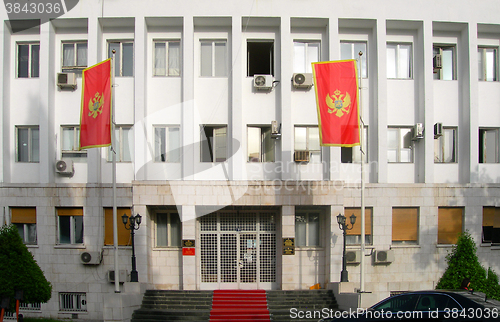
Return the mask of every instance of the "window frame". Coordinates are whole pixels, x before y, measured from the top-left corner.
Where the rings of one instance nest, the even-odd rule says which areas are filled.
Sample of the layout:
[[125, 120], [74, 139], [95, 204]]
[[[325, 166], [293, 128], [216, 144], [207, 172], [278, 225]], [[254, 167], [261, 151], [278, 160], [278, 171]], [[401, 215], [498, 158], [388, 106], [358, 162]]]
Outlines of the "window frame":
[[[362, 40], [357, 41], [351, 40], [341, 40], [340, 43], [340, 56], [342, 60], [353, 59], [359, 59], [359, 51], [355, 53], [355, 46], [361, 44], [365, 45], [365, 51], [364, 49], [363, 54], [361, 57], [362, 62], [362, 66], [361, 75], [362, 79], [368, 79], [368, 41]], [[345, 57], [342, 57], [342, 46], [343, 44], [347, 44], [351, 45], [351, 54], [349, 58]], [[359, 67], [359, 60], [358, 62], [358, 69]]]
[[[500, 128], [495, 128], [479, 127], [479, 135], [478, 140], [479, 138], [478, 164], [491, 164], [500, 163], [500, 155], [499, 157], [500, 151], [499, 147], [500, 137]], [[495, 146], [494, 157], [495, 155], [495, 162], [488, 162], [489, 157], [486, 153], [487, 149], [487, 145], [485, 145], [485, 134], [488, 132], [494, 132]]]
[[[108, 58], [112, 58], [112, 50], [110, 47], [111, 44], [119, 44], [120, 48], [119, 58], [115, 53], [115, 58], [118, 60], [113, 64], [116, 64], [112, 67], [115, 69], [115, 77], [134, 77], [135, 73], [135, 61], [134, 63], [135, 55], [135, 51], [134, 53], [135, 47], [134, 41], [133, 39], [129, 40], [116, 40], [108, 39], [107, 42], [108, 54]], [[123, 57], [123, 45], [126, 44], [132, 44], [132, 65], [131, 69], [132, 71], [132, 75], [123, 75], [123, 68], [124, 64]], [[119, 67], [119, 71], [116, 70], [116, 66], [118, 63]]]
[[[180, 150], [181, 148], [182, 136], [181, 129], [180, 125], [153, 125], [154, 149], [154, 163], [180, 163], [182, 154]], [[170, 139], [170, 129], [177, 129], [179, 134], [179, 141], [177, 142], [178, 150], [179, 155], [177, 161], [175, 158], [175, 154], [173, 158], [170, 158], [170, 153], [175, 150], [169, 147]], [[165, 151], [158, 151], [157, 140], [157, 129], [165, 129], [165, 137], [160, 138], [163, 140], [160, 144], [162, 147], [165, 146]], [[160, 152], [165, 152], [165, 160], [161, 160], [162, 153]]]
[[[229, 66], [229, 60], [228, 43], [228, 39], [199, 39], [200, 57], [200, 66], [199, 73], [200, 77], [222, 77], [220, 78], [228, 77], [229, 71], [228, 72]], [[203, 43], [211, 43], [211, 71], [210, 75], [203, 75]], [[221, 75], [217, 75], [217, 68], [219, 65], [216, 66], [217, 60], [216, 53], [216, 44], [221, 44], [224, 43], [224, 71]]]
[[[490, 206], [483, 206], [482, 219], [482, 229], [481, 240], [483, 244], [489, 244], [492, 246], [496, 246], [500, 245], [500, 207]], [[488, 228], [488, 233], [490, 240], [485, 238], [486, 233], [485, 232], [485, 228]]]
[[[391, 241], [392, 245], [409, 246], [419, 245], [419, 239], [420, 227], [419, 223], [420, 219], [420, 207], [392, 207], [392, 230]], [[411, 216], [415, 215], [416, 219], [415, 228], [411, 229], [410, 236], [406, 239], [402, 239], [402, 237], [398, 237], [404, 234], [398, 231], [395, 233], [395, 228], [401, 227], [401, 219], [398, 226], [395, 225], [395, 215], [399, 216], [403, 216], [407, 218]], [[406, 213], [402, 214], [397, 212], [402, 212], [406, 210], [407, 211], [416, 212], [416, 214], [410, 214]], [[412, 235], [416, 235], [414, 239]], [[409, 227], [406, 224], [405, 227]], [[398, 236], [395, 240], [395, 236]]]
[[[84, 245], [85, 239], [84, 232], [84, 228], [83, 207], [56, 207], [57, 223], [57, 229], [58, 233], [57, 238], [57, 244], [63, 246], [67, 246]], [[69, 243], [63, 243], [61, 240], [61, 232], [62, 226], [60, 217], [70, 217], [69, 228], [69, 236], [70, 240]], [[82, 217], [81, 222], [81, 232], [82, 234], [81, 238], [81, 242], [76, 241], [76, 232], [75, 230], [80, 227], [76, 227], [77, 222], [75, 217]], [[68, 215], [61, 215], [60, 213], [65, 211], [72, 212], [76, 212], [80, 213], [80, 209], [82, 214]]]
[[[321, 61], [321, 40], [313, 40], [293, 39], [293, 50], [294, 52], [292, 64], [293, 68], [293, 73], [312, 73], [312, 67], [311, 63], [314, 61], [310, 61], [308, 53], [309, 45], [313, 44], [317, 45], [318, 51], [318, 56], [316, 62]], [[304, 50], [305, 48], [304, 55], [304, 61], [300, 63], [306, 68], [303, 70], [299, 70], [295, 67], [297, 67], [297, 60], [299, 58], [295, 55], [296, 51], [295, 45], [300, 43], [305, 45]]]
[[[459, 236], [464, 230], [464, 225], [465, 207], [438, 207], [437, 243], [439, 245], [453, 245], [457, 243]], [[444, 213], [445, 210], [451, 211], [456, 210], [460, 210], [460, 232], [450, 232], [444, 229], [452, 228], [449, 222], [451, 220], [448, 217], [455, 214]], [[451, 237], [449, 236], [454, 233], [456, 236]], [[453, 242], [446, 242], [451, 240]]]
[[[300, 248], [322, 248], [322, 227], [324, 215], [324, 211], [321, 209], [296, 209], [294, 217], [295, 231], [295, 247]], [[305, 238], [305, 245], [301, 245], [302, 241], [297, 232], [297, 216], [306, 216], [305, 229], [306, 233]], [[311, 229], [310, 228], [310, 222], [309, 218], [314, 215], [318, 215], [318, 220], [315, 233], [318, 235], [315, 238], [318, 244], [311, 245], [310, 240]]]
[[[498, 65], [499, 67], [498, 59], [499, 61], [498, 52], [498, 47], [492, 46], [486, 46], [478, 45], [478, 81], [488, 81], [493, 82], [498, 81]], [[488, 66], [486, 57], [489, 50], [493, 50], [494, 56], [493, 64], [494, 62], [493, 71], [494, 74], [493, 79], [488, 79], [487, 74], [488, 76]]]
[[[10, 207], [10, 223], [16, 226], [19, 231], [22, 226], [23, 235], [21, 237], [25, 245], [37, 245], [38, 230], [36, 217], [36, 207]], [[30, 240], [30, 226], [34, 227], [34, 240]]]
[[[16, 162], [23, 163], [40, 163], [40, 148], [39, 125], [21, 125], [16, 127]], [[28, 160], [20, 160], [21, 158], [19, 146], [20, 142], [19, 143], [20, 138], [19, 131], [21, 130], [28, 130]], [[33, 148], [34, 144], [33, 135], [33, 130], [38, 131], [38, 156], [36, 157], [33, 156]]]
[[[275, 54], [276, 56], [275, 47], [275, 39], [247, 39], [246, 42], [247, 46], [246, 47], [247, 51], [246, 52], [247, 56], [246, 57], [247, 64], [246, 69], [246, 76], [254, 78], [254, 75], [271, 75], [274, 77], [276, 70], [275, 66], [276, 62]], [[248, 43], [271, 44], [270, 48], [269, 59], [270, 57], [269, 65], [269, 69], [270, 73], [260, 72], [255, 72], [253, 64], [251, 65], [250, 51], [249, 49]]]
[[[118, 233], [118, 246], [131, 246], [131, 235], [130, 231], [126, 229], [122, 222], [121, 215], [126, 214], [129, 218], [132, 213], [131, 208], [127, 207], [117, 207]], [[113, 232], [113, 207], [103, 207], [104, 225], [104, 246], [113, 246], [114, 241]], [[124, 241], [128, 241], [125, 243]]]
[[[39, 78], [40, 70], [40, 41], [30, 41], [26, 42], [16, 42], [16, 78]], [[28, 46], [28, 61], [27, 76], [20, 76], [20, 56], [19, 47], [21, 46]], [[33, 75], [35, 71], [33, 68], [33, 46], [38, 46], [38, 67], [36, 71], [36, 75]]]
[[[348, 163], [359, 164], [361, 161], [362, 154], [358, 145], [353, 147], [341, 147], [341, 163]], [[363, 131], [364, 129], [363, 138], [363, 151], [365, 156], [364, 159], [364, 163], [368, 163], [369, 158], [368, 143], [368, 126], [364, 126]]]
[[[344, 213], [349, 221], [350, 214], [354, 214], [356, 217], [356, 221], [354, 225], [351, 230], [346, 230], [346, 245], [361, 245], [361, 207], [344, 207]], [[365, 207], [365, 245], [373, 245], [373, 207]]]
[[[413, 79], [414, 75], [413, 65], [414, 63], [413, 43], [409, 42], [395, 42], [389, 41], [386, 45], [386, 51], [388, 51], [390, 46], [396, 46], [395, 55], [395, 60], [394, 64], [395, 70], [395, 77], [389, 77], [389, 61], [387, 61], [387, 79], [409, 80]], [[408, 71], [408, 75], [402, 75], [406, 77], [401, 77], [400, 62], [401, 60], [400, 55], [402, 46], [410, 46], [409, 54]], [[387, 54], [387, 60], [389, 59], [389, 55]]]
[[[155, 213], [155, 248], [178, 248], [182, 247], [182, 222], [180, 216], [178, 212], [174, 210], [163, 210]], [[166, 228], [167, 234], [166, 239], [167, 245], [159, 245], [159, 232], [158, 228], [159, 224], [159, 216], [166, 216], [167, 219], [166, 224]], [[172, 230], [173, 232], [172, 223], [172, 216], [176, 216], [179, 218], [178, 222], [179, 226], [178, 229], [179, 245], [173, 245], [172, 236]]]
[[[310, 163], [321, 163], [322, 157], [322, 151], [320, 143], [319, 134], [319, 128], [318, 126], [310, 125], [295, 125], [294, 128], [294, 152], [303, 151], [309, 151], [309, 152], [311, 156], [310, 161], [311, 159]], [[306, 130], [306, 150], [303, 150], [297, 149], [297, 129], [300, 128], [305, 128]], [[310, 131], [311, 127], [318, 130], [318, 145], [319, 149], [311, 149], [311, 136]], [[317, 156], [317, 160], [315, 162], [311, 162], [313, 159], [314, 154], [315, 155]]]
[[[205, 163], [211, 163], [226, 162], [228, 158], [227, 156], [228, 146], [228, 138], [229, 140], [228, 131], [228, 125], [206, 125], [201, 125], [200, 133], [201, 137], [200, 148], [200, 162]], [[217, 143], [215, 130], [219, 130], [221, 129], [225, 129], [224, 139], [225, 147], [219, 146], [218, 148]], [[217, 159], [217, 149], [225, 149], [225, 155], [223, 159]], [[212, 161], [204, 160], [205, 153], [203, 152], [208, 152]], [[211, 141], [207, 136], [207, 129], [212, 131]], [[208, 147], [207, 145], [203, 142], [207, 142]], [[207, 149], [206, 151], [203, 149]]]
[[[443, 135], [438, 137], [434, 137], [434, 163], [458, 163], [457, 157], [458, 155], [458, 141], [457, 143], [458, 135], [458, 127], [443, 127]], [[449, 141], [446, 139], [448, 131], [453, 131], [453, 147], [452, 158], [449, 162], [445, 160], [450, 156], [445, 155], [446, 147], [445, 143]]]
[[[134, 150], [132, 147], [130, 150], [130, 160], [124, 160], [124, 151], [123, 147], [124, 141], [123, 139], [124, 135], [129, 135], [129, 133], [124, 134], [124, 129], [129, 129], [125, 132], [133, 131], [133, 125], [115, 125], [115, 129], [118, 133], [115, 132], [115, 143], [119, 143], [117, 147], [109, 146], [107, 149], [108, 153], [107, 162], [112, 162], [112, 152], [113, 154], [112, 148], [114, 148], [116, 152], [116, 162], [127, 163], [131, 163], [133, 159]], [[133, 147], [133, 141], [128, 143]]]
[[[182, 44], [180, 39], [153, 39], [153, 62], [152, 66], [153, 70], [152, 73], [153, 77], [180, 77], [182, 73]], [[156, 60], [156, 44], [161, 43], [165, 44], [165, 57], [163, 57], [165, 60], [165, 73], [163, 74], [158, 72], [155, 64]], [[179, 47], [178, 68], [178, 74], [171, 74], [170, 71], [171, 70], [169, 62], [170, 62], [170, 43], [178, 43]]]
[[[247, 125], [247, 163], [256, 163], [275, 162], [275, 148], [274, 141], [271, 136], [271, 126], [267, 126]], [[251, 158], [250, 153], [250, 135], [251, 137], [250, 129], [259, 129], [259, 145], [258, 158]], [[265, 148], [269, 144], [269, 150]]]
[[[443, 72], [443, 68], [438, 69], [433, 67], [433, 78], [436, 80], [457, 80], [457, 50], [455, 44], [433, 44], [433, 60], [436, 56], [436, 54], [440, 54], [443, 62], [445, 57], [442, 53], [448, 49], [452, 49], [452, 56], [451, 69], [452, 75], [451, 79], [443, 79], [444, 74]], [[436, 52], [436, 50], [439, 51], [440, 52]]]
[[[69, 41], [63, 40], [65, 41], [61, 41], [61, 68], [62, 72], [72, 72], [78, 74], [76, 75], [81, 75], [84, 69], [88, 67], [88, 40], [77, 40], [73, 41], [67, 40]], [[64, 65], [64, 46], [69, 44], [73, 44], [74, 55], [74, 59], [75, 65]], [[86, 44], [86, 58], [85, 65], [78, 65], [78, 44]]]
[[[84, 292], [59, 292], [59, 312], [87, 312], [87, 304], [86, 293]], [[65, 301], [63, 299], [64, 296], [71, 297], [72, 306], [77, 308], [68, 308], [63, 307]], [[80, 301], [80, 303], [78, 303], [78, 298]]]
[[[86, 162], [87, 154], [87, 150], [78, 150], [80, 137], [80, 129], [79, 125], [61, 125], [61, 159], [68, 159], [72, 160], [76, 162]], [[70, 129], [73, 128], [73, 147], [77, 149], [74, 150], [64, 150], [64, 129]], [[72, 154], [69, 156], [64, 154]]]
[[[403, 130], [412, 137], [413, 135], [413, 128], [405, 126], [400, 127], [398, 126], [388, 126], [388, 133], [392, 130], [398, 130], [397, 138], [398, 144], [397, 149], [393, 149], [395, 148], [389, 149], [390, 146], [388, 141], [387, 144], [387, 151], [397, 151], [396, 157], [396, 161], [389, 161], [389, 154], [387, 157], [387, 162], [393, 164], [398, 163], [402, 163], [409, 164], [414, 163], [414, 153], [413, 142], [410, 137], [410, 145], [408, 148], [404, 147], [404, 139], [405, 141], [404, 135], [401, 134]], [[410, 149], [410, 161], [401, 161], [403, 149]], [[389, 135], [387, 137], [389, 140]]]

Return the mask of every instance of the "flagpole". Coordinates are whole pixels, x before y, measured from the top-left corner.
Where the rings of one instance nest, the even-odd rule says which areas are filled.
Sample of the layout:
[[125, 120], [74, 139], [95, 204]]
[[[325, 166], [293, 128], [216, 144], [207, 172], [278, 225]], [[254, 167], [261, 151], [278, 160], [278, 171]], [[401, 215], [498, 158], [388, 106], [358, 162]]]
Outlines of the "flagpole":
[[362, 115], [363, 108], [361, 102], [361, 93], [362, 71], [362, 61], [361, 57], [363, 53], [360, 50], [359, 54], [359, 63], [360, 67], [359, 76], [359, 83], [358, 96], [360, 124], [361, 128], [360, 139], [361, 163], [361, 224], [361, 247], [360, 270], [360, 293], [364, 293], [365, 261], [365, 202], [364, 198], [365, 180], [364, 168], [365, 158], [365, 152], [363, 149], [364, 145], [364, 124], [363, 120]]
[[119, 280], [119, 267], [118, 263], [119, 259], [118, 254], [118, 228], [117, 210], [116, 193], [116, 153], [114, 143], [115, 145], [115, 99], [114, 94], [115, 70], [115, 54], [116, 52], [113, 48], [112, 53], [111, 68], [112, 78], [111, 91], [111, 95], [112, 107], [111, 105], [112, 123], [111, 143], [112, 151], [112, 183], [113, 205], [113, 233], [114, 255], [114, 273], [115, 289], [115, 293], [120, 293]]

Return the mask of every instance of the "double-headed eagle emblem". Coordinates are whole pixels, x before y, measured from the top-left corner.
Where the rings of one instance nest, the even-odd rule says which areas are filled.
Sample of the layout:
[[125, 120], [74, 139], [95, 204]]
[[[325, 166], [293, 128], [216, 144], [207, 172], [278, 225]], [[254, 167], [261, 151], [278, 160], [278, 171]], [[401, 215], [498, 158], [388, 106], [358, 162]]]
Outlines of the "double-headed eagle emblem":
[[98, 115], [102, 113], [103, 108], [104, 104], [104, 96], [96, 92], [95, 96], [89, 100], [89, 102], [88, 107], [90, 111], [88, 115], [88, 116], [92, 116], [95, 119]]
[[337, 89], [334, 93], [334, 95], [327, 94], [326, 99], [326, 103], [328, 107], [328, 113], [336, 113], [336, 117], [341, 117], [345, 114], [349, 113], [351, 109], [351, 99], [349, 93], [343, 94]]

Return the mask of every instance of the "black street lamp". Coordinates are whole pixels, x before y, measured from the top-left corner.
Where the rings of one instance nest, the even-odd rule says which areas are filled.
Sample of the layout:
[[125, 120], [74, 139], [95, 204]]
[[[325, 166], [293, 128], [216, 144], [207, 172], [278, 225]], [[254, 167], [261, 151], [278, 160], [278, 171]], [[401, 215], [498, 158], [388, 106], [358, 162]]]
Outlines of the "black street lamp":
[[348, 282], [348, 272], [346, 269], [346, 231], [352, 229], [356, 221], [356, 217], [353, 213], [350, 217], [350, 222], [351, 226], [352, 227], [348, 228], [348, 224], [346, 222], [346, 218], [344, 215], [340, 214], [337, 217], [337, 221], [339, 225], [339, 227], [343, 232], [343, 250], [342, 265], [341, 278], [341, 282]]
[[[131, 278], [131, 282], [138, 282], [138, 273], [136, 269], [136, 264], [135, 249], [134, 240], [135, 230], [138, 230], [141, 223], [141, 217], [138, 213], [135, 217], [133, 215], [129, 217], [125, 214], [122, 217], [122, 221], [126, 229], [131, 231], [132, 256], [132, 265]], [[128, 229], [127, 226], [127, 222], [128, 224]]]

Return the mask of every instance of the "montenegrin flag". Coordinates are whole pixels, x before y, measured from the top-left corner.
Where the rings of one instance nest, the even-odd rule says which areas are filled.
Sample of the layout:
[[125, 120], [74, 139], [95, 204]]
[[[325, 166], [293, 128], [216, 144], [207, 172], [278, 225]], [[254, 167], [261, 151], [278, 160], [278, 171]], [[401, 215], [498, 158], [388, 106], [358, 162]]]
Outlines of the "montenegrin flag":
[[318, 121], [320, 137], [321, 146], [333, 146], [352, 147], [360, 144], [359, 112], [358, 103], [358, 88], [356, 60], [344, 60], [342, 61], [336, 61], [312, 63], [313, 74], [318, 114]]
[[82, 95], [81, 106], [80, 129], [80, 150], [90, 148], [107, 146], [111, 145], [111, 133], [112, 129], [111, 122], [111, 100], [112, 96], [111, 92], [112, 88], [111, 79], [111, 59], [106, 60], [84, 70], [82, 74]]

